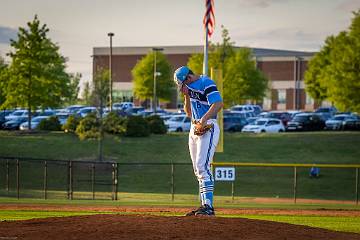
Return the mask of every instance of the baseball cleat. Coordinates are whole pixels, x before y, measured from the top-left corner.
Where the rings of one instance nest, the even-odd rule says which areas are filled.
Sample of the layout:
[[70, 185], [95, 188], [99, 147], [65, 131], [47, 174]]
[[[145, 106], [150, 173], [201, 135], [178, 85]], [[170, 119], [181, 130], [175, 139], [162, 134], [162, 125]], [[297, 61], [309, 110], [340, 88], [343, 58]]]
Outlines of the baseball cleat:
[[187, 216], [195, 216], [197, 212], [201, 209], [201, 207], [197, 208], [199, 209], [193, 210], [190, 212], [185, 215]]
[[214, 216], [215, 214], [214, 208], [209, 206], [210, 205], [206, 205], [206, 204], [202, 206], [195, 212], [195, 216], [206, 215], [210, 216]]

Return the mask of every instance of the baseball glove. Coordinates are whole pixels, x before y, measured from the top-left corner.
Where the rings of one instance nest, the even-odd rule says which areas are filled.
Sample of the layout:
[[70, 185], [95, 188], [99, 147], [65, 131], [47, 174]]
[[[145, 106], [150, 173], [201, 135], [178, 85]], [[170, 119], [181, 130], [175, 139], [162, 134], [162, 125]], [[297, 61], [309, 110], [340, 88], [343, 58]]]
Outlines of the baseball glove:
[[201, 136], [205, 134], [205, 133], [213, 128], [213, 124], [208, 124], [203, 127], [200, 126], [202, 125], [197, 122], [195, 122], [194, 133], [194, 135]]

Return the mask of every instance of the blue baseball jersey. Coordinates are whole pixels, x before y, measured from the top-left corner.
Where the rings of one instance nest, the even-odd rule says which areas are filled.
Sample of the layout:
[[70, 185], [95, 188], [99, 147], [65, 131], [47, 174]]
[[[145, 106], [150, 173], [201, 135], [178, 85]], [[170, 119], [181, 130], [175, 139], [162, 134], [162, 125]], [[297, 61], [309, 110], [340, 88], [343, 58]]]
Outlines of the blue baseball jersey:
[[215, 82], [208, 77], [202, 75], [199, 79], [192, 83], [188, 85], [189, 93], [191, 104], [192, 119], [200, 119], [209, 109], [212, 104], [216, 102], [221, 102], [222, 100], [221, 96], [216, 86]]

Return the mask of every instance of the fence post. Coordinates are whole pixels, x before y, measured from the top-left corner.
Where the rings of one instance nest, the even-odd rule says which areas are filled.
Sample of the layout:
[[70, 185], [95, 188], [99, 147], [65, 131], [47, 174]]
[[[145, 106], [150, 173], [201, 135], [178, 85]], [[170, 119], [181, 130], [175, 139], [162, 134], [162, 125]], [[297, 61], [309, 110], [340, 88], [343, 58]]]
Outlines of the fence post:
[[112, 167], [112, 200], [115, 200], [115, 191], [116, 191], [115, 189], [116, 185], [115, 176], [116, 172], [115, 174], [115, 165], [113, 162]]
[[234, 196], [235, 192], [234, 181], [232, 181], [231, 186], [232, 201], [233, 203], [234, 201]]
[[16, 159], [16, 176], [17, 182], [16, 180], [17, 195], [17, 199], [21, 198], [20, 197], [20, 175], [19, 177], [20, 173], [20, 166], [19, 159]]
[[294, 170], [294, 182], [293, 189], [294, 197], [293, 195], [294, 200], [294, 204], [296, 204], [297, 198], [297, 168], [295, 165]]
[[94, 187], [95, 183], [95, 165], [93, 162], [92, 167], [91, 176], [92, 192], [92, 200], [95, 200], [95, 185]]
[[69, 180], [68, 185], [69, 183], [68, 188], [68, 199], [71, 200], [73, 199], [73, 174], [72, 163], [71, 159], [68, 163], [68, 177], [69, 175], [68, 182]]
[[359, 168], [356, 168], [356, 185], [355, 183], [356, 187], [356, 192], [355, 190], [356, 194], [356, 205], [358, 205], [359, 199]]
[[9, 194], [9, 161], [7, 158], [6, 165], [6, 186], [7, 194]]
[[45, 161], [44, 164], [44, 198], [46, 201], [47, 197], [47, 161]]
[[174, 163], [171, 163], [171, 198], [173, 202], [174, 200], [174, 195], [175, 191], [174, 186]]
[[119, 170], [118, 168], [119, 166], [117, 162], [116, 165], [115, 172], [116, 170], [115, 179], [115, 200], [118, 200], [118, 178]]

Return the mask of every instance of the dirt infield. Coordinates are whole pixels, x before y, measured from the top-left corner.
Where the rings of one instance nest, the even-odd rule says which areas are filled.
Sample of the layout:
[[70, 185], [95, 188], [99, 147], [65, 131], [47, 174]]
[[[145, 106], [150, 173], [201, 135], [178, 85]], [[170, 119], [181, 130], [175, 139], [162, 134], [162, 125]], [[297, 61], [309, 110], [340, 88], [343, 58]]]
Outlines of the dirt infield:
[[360, 234], [344, 233], [309, 227], [267, 221], [253, 220], [238, 218], [202, 217], [166, 217], [143, 215], [116, 215], [101, 215], [36, 219], [23, 221], [5, 222], [0, 222], [0, 239], [27, 239], [31, 240], [38, 239], [74, 239], [83, 240], [94, 239], [98, 240], [119, 239], [207, 239], [214, 239], [271, 240], [284, 240], [288, 239], [295, 240], [326, 240], [360, 240]]
[[[152, 207], [146, 206], [106, 206], [84, 205], [73, 205], [41, 204], [26, 204], [6, 203], [0, 204], [0, 210], [24, 210], [47, 211], [86, 211], [103, 212], [126, 213], [137, 213], [141, 214], [146, 213], [177, 213], [183, 215], [188, 212], [190, 208], [180, 207], [170, 207], [156, 206]], [[360, 217], [360, 210], [345, 210], [341, 209], [337, 210], [325, 209], [311, 209], [307, 210], [297, 209], [263, 209], [241, 208], [216, 208], [216, 214], [227, 215], [231, 214], [236, 215], [295, 215], [318, 216], [332, 216], [355, 217]]]

